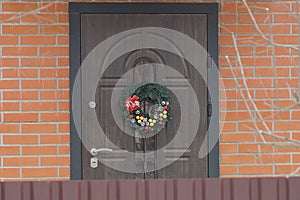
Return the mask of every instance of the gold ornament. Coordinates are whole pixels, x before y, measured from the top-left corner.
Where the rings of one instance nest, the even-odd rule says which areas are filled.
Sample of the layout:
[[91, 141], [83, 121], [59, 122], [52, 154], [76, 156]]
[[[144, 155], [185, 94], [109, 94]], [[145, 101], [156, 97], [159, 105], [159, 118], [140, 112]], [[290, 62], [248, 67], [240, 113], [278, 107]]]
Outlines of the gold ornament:
[[138, 123], [141, 123], [141, 120], [138, 120]]
[[163, 110], [163, 114], [166, 115], [167, 113], [166, 109], [164, 112]]
[[150, 126], [154, 126], [154, 123], [150, 123]]
[[139, 119], [141, 117], [137, 116], [136, 115], [136, 119]]
[[166, 119], [167, 117], [167, 115], [163, 115], [163, 118]]

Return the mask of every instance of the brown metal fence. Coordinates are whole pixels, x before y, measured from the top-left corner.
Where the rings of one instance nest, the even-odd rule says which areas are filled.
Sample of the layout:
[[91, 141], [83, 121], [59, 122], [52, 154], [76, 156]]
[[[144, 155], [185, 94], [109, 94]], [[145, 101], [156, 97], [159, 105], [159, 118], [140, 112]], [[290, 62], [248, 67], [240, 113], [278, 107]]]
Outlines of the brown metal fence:
[[300, 200], [300, 178], [293, 178], [289, 179], [281, 178], [255, 178], [251, 179], [172, 179], [150, 180], [108, 180], [86, 181], [42, 182], [1, 182], [0, 194], [1, 200], [197, 200], [274, 200]]

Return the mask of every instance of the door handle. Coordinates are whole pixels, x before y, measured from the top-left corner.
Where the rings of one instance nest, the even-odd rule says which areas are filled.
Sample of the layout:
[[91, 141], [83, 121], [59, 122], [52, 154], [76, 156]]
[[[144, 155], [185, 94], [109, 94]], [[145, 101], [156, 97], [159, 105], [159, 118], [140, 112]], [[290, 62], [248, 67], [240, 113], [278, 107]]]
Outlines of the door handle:
[[103, 148], [95, 149], [97, 148], [92, 148], [90, 152], [93, 156], [95, 156], [100, 152], [112, 152], [113, 150], [109, 148]]

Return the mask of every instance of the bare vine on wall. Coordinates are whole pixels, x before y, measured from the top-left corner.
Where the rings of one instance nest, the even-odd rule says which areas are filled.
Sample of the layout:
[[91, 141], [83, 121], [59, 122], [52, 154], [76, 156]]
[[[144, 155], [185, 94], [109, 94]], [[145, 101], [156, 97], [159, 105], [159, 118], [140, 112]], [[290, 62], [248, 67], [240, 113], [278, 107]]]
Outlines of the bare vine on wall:
[[[271, 104], [266, 103], [269, 107], [272, 114], [269, 116], [263, 116], [261, 113], [265, 110], [261, 110], [256, 104], [254, 95], [251, 94], [249, 86], [247, 82], [247, 77], [245, 74], [244, 68], [239, 48], [239, 42], [237, 34], [231, 31], [224, 26], [220, 25], [220, 28], [226, 30], [231, 35], [236, 55], [234, 56], [237, 60], [235, 67], [231, 60], [227, 54], [225, 57], [236, 85], [236, 87], [245, 105], [247, 111], [252, 119], [254, 129], [248, 126], [248, 130], [255, 132], [260, 139], [256, 138], [256, 143], [262, 145], [270, 145], [274, 147], [289, 147], [300, 148], [300, 141], [293, 138], [292, 134], [287, 130], [283, 132], [287, 133], [283, 136], [276, 133], [276, 128], [267, 124], [267, 120], [273, 120], [277, 123], [284, 122], [280, 118], [281, 113], [290, 112], [300, 109], [300, 35], [299, 0], [296, 1], [296, 14], [292, 15], [297, 19], [298, 33], [298, 44], [281, 44], [273, 40], [272, 23], [270, 20], [269, 8], [264, 8], [267, 16], [266, 20], [267, 20], [269, 27], [269, 33], [264, 33], [257, 22], [254, 15], [249, 6], [246, 0], [240, 0], [246, 9], [248, 14], [251, 19], [256, 31], [256, 35], [258, 35], [267, 43], [266, 46], [271, 49], [272, 55], [272, 67], [274, 75], [273, 79], [274, 87], [276, 94], [275, 98], [269, 97], [273, 103]], [[298, 76], [298, 88], [291, 88], [286, 82], [289, 92], [290, 90], [290, 97], [293, 101], [290, 105], [283, 107], [280, 106], [280, 99], [279, 95], [280, 91], [278, 85], [278, 77], [276, 71], [276, 64], [274, 61], [275, 57], [274, 48], [279, 47], [290, 49], [290, 53], [289, 57], [293, 60], [294, 65], [289, 68], [297, 68]], [[299, 175], [300, 166], [288, 174], [284, 174], [288, 177]], [[295, 58], [292, 54], [293, 50], [298, 52], [298, 61], [295, 63]], [[258, 157], [263, 153], [259, 147], [258, 153], [253, 153], [254, 157]], [[273, 138], [272, 142], [267, 138]], [[276, 153], [273, 148], [273, 153], [276, 154]], [[279, 102], [277, 106], [275, 102]], [[260, 81], [257, 76], [257, 81]], [[261, 82], [261, 83], [263, 87], [263, 82]], [[272, 175], [275, 175], [274, 171]], [[300, 130], [300, 123], [299, 128]]]

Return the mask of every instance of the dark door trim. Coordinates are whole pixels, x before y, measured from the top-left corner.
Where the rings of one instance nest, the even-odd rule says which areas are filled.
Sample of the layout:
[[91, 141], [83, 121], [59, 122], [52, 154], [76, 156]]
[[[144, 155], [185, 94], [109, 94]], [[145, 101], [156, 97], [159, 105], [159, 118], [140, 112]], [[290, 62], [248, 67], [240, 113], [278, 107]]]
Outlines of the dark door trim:
[[[207, 46], [209, 55], [211, 56], [216, 66], [212, 66], [208, 71], [208, 84], [212, 86], [210, 92], [218, 97], [219, 92], [218, 85], [218, 7], [218, 3], [91, 3], [69, 2], [69, 20], [70, 26], [69, 30], [70, 38], [70, 99], [70, 110], [71, 114], [70, 129], [70, 134], [71, 178], [81, 180], [82, 178], [82, 171], [81, 142], [80, 137], [77, 133], [72, 115], [72, 91], [76, 74], [79, 69], [81, 64], [80, 39], [81, 14], [207, 14], [207, 21], [208, 19], [207, 28], [208, 40]], [[219, 177], [219, 144], [218, 142], [208, 156], [208, 177]], [[210, 126], [213, 127], [213, 131], [219, 132], [219, 120], [209, 120]], [[217, 103], [213, 103], [214, 106], [212, 107], [213, 113], [219, 115], [219, 108]], [[212, 100], [208, 99], [208, 102], [214, 101], [218, 102], [219, 99]], [[217, 115], [215, 119], [220, 119]]]

